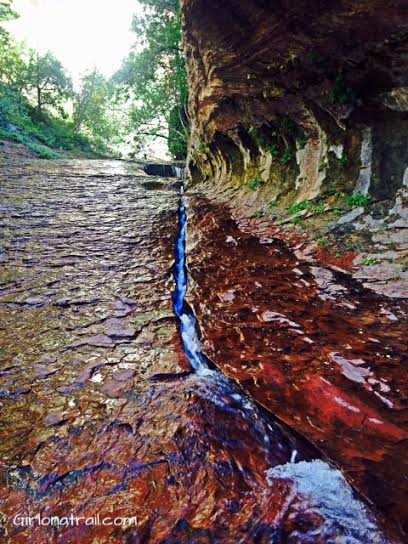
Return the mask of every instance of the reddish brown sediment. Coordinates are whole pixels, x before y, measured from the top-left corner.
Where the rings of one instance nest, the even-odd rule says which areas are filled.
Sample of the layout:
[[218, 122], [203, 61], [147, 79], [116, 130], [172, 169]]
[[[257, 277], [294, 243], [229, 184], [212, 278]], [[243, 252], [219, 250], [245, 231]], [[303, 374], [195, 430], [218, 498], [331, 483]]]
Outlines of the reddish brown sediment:
[[[205, 353], [217, 367], [193, 372], [180, 339], [179, 324], [172, 308], [174, 254], [178, 235], [179, 183], [166, 179], [147, 180], [139, 165], [116, 161], [31, 161], [27, 149], [7, 142], [0, 150], [1, 173], [0, 328], [0, 538], [7, 544], [143, 544], [254, 544], [403, 543], [408, 532], [406, 377], [407, 341], [407, 292], [408, 217], [407, 118], [408, 105], [406, 1], [353, 0], [349, 2], [220, 0], [211, 7], [206, 0], [181, 0], [189, 89], [190, 137], [187, 173], [198, 188], [189, 189], [187, 257], [191, 278], [187, 300], [197, 315]], [[133, 525], [21, 525], [13, 518], [38, 514], [45, 518], [133, 518]], [[396, 298], [390, 301], [363, 287], [348, 271], [366, 259], [360, 278], [375, 289]], [[289, 226], [302, 223], [304, 231]]]
[[[290, 459], [294, 447], [302, 448], [302, 444], [287, 438], [272, 421], [270, 429], [259, 419], [248, 418], [241, 402], [239, 392], [221, 377], [192, 375], [188, 378], [154, 386], [138, 388], [131, 398], [124, 399], [102, 418], [72, 427], [64, 437], [59, 436], [45, 443], [19, 466], [7, 471], [3, 469], [0, 477], [8, 484], [1, 490], [2, 512], [8, 515], [41, 512], [43, 516], [74, 516], [92, 517], [98, 514], [101, 519], [129, 516], [137, 518], [137, 528], [93, 527], [62, 527], [53, 531], [46, 527], [10, 529], [10, 541], [20, 543], [30, 541], [40, 544], [47, 542], [180, 542], [188, 544], [196, 542], [256, 542], [287, 538], [293, 533], [306, 536], [310, 531], [316, 531], [316, 543], [325, 543], [331, 537], [345, 531], [345, 527], [325, 528], [325, 513], [296, 490], [295, 481], [266, 472], [273, 467], [283, 467]], [[386, 542], [375, 529], [366, 527], [374, 542]], [[345, 510], [349, 505], [338, 505]]]
[[407, 420], [406, 416], [407, 306], [404, 302], [389, 301], [364, 288], [347, 273], [318, 260], [318, 254], [303, 254], [299, 243], [297, 251], [284, 241], [275, 238], [275, 227], [245, 218], [235, 209], [235, 221], [226, 206], [210, 201], [199, 192], [189, 191], [189, 219], [188, 264], [191, 275], [189, 299], [198, 318], [203, 336], [204, 351], [223, 372], [242, 386], [245, 391], [279, 418], [313, 442], [346, 473], [360, 491], [386, 515], [390, 525], [402, 528], [408, 514], [406, 502], [407, 485], [402, 475], [406, 473]]

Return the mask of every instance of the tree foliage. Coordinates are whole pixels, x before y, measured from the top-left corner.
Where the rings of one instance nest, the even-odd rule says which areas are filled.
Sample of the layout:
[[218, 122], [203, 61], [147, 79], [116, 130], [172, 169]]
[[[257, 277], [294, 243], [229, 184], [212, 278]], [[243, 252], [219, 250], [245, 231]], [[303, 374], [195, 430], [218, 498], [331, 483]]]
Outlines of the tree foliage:
[[77, 132], [81, 130], [91, 135], [99, 141], [106, 141], [112, 144], [120, 144], [124, 138], [124, 114], [122, 110], [121, 104], [118, 105], [115, 100], [115, 89], [112, 81], [104, 77], [99, 71], [95, 69], [85, 74], [82, 78], [80, 91], [76, 94], [74, 99], [73, 126], [74, 131]]
[[139, 38], [123, 64], [121, 69], [115, 76], [114, 81], [121, 85], [121, 95], [130, 101], [129, 119], [136, 147], [141, 148], [145, 143], [153, 138], [165, 138], [168, 142], [169, 151], [174, 158], [180, 159], [185, 157], [188, 137], [188, 117], [187, 112], [188, 90], [185, 63], [182, 49], [181, 20], [178, 0], [140, 0], [145, 7], [145, 14], [142, 18], [134, 17], [132, 28]]
[[[18, 14], [14, 10], [12, 6], [12, 0], [0, 0], [0, 23], [3, 22], [12, 20], [18, 17]], [[4, 27], [0, 26], [0, 35], [7, 37], [9, 37], [9, 34]]]
[[96, 70], [92, 70], [82, 76], [80, 90], [74, 91], [70, 76], [50, 51], [44, 54], [28, 49], [13, 39], [1, 23], [16, 17], [11, 0], [0, 0], [0, 129], [12, 125], [28, 132], [28, 137], [34, 147], [39, 142], [68, 149], [83, 136], [91, 141], [101, 150], [113, 146], [117, 148], [126, 140], [137, 151], [158, 138], [165, 140], [171, 155], [178, 159], [185, 158], [188, 138], [188, 118], [187, 109], [188, 93], [186, 72], [182, 47], [179, 0], [140, 0], [144, 7], [144, 17], [133, 17], [132, 28], [138, 38], [121, 68], [110, 80]]
[[12, 4], [11, 0], [0, 0], [0, 83], [6, 84], [18, 90], [25, 75], [25, 64], [23, 60], [23, 54], [24, 48], [12, 40], [9, 33], [2, 23], [12, 20], [18, 17], [17, 13], [12, 8]]
[[0, 36], [0, 82], [11, 87], [13, 89], [21, 92], [25, 86], [27, 65], [24, 59], [25, 50], [23, 46], [9, 39], [2, 40]]
[[116, 114], [112, 98], [113, 94], [111, 82], [96, 72], [84, 75], [79, 92], [74, 92], [70, 76], [59, 61], [49, 52], [42, 54], [27, 48], [13, 39], [2, 23], [9, 21], [17, 16], [13, 9], [11, 0], [0, 0], [0, 138], [7, 138], [22, 143], [43, 157], [53, 156], [48, 147], [60, 150], [75, 150], [92, 156], [96, 153], [111, 154], [111, 144], [119, 144], [123, 136], [120, 130], [123, 123]]
[[73, 92], [71, 79], [59, 61], [54, 56], [50, 51], [42, 55], [34, 51], [30, 51], [29, 60], [27, 67], [25, 86], [28, 92], [32, 91], [35, 97], [37, 113], [41, 116], [45, 108], [52, 108], [56, 110], [64, 116], [63, 104], [71, 98]]
[[42, 114], [44, 109], [53, 108], [63, 115], [63, 105], [72, 95], [72, 81], [60, 62], [49, 52], [42, 54], [32, 50], [27, 50], [24, 45], [15, 41], [1, 23], [14, 19], [18, 16], [13, 9], [11, 0], [0, 0], [0, 83], [3, 89], [2, 93], [6, 93], [11, 90], [21, 94], [28, 99], [32, 98], [36, 105], [38, 115]]

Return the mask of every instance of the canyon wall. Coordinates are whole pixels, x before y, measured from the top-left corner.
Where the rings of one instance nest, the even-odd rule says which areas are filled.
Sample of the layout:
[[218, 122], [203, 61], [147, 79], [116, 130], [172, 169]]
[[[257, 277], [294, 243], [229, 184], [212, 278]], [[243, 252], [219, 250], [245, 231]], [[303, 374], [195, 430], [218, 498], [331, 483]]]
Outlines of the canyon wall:
[[303, 203], [311, 201], [318, 203], [317, 210], [339, 234], [350, 226], [378, 246], [370, 248], [373, 253], [394, 252], [399, 267], [406, 260], [408, 211], [405, 207], [408, 195], [408, 3], [404, 0], [389, 1], [361, 0], [323, 2], [318, 0], [220, 0], [210, 4], [203, 0], [182, 0], [183, 23], [190, 92], [191, 137], [188, 164], [189, 177], [193, 183], [206, 182], [213, 187], [230, 187], [245, 201], [278, 209], [294, 209], [304, 215], [313, 215]]

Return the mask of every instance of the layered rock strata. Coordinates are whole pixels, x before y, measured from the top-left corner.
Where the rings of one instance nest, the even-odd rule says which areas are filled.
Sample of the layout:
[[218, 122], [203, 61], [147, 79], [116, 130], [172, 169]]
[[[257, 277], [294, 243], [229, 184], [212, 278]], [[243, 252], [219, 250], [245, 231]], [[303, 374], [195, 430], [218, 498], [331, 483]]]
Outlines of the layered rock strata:
[[[348, 2], [220, 0], [212, 10], [204, 0], [184, 0], [182, 4], [186, 56], [190, 88], [191, 136], [188, 171], [193, 182], [208, 181], [223, 191], [228, 187], [236, 188], [235, 201], [250, 205], [255, 213], [270, 215], [275, 221], [300, 225], [326, 243], [337, 242], [342, 252], [350, 249], [356, 252], [358, 266], [381, 265], [381, 272], [373, 268], [364, 270], [361, 276], [377, 290], [397, 297], [408, 296], [407, 281], [400, 282], [407, 263], [408, 234], [407, 223], [408, 135], [407, 3], [402, 0], [391, 2], [361, 0]], [[393, 287], [382, 289], [384, 274], [388, 274]]]

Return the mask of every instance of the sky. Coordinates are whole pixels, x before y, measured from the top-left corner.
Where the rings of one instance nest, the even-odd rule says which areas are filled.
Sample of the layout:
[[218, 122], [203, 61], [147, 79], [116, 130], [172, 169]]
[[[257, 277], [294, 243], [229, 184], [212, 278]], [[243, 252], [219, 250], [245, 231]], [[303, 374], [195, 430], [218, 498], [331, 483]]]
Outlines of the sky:
[[135, 41], [135, 36], [130, 29], [133, 14], [141, 14], [141, 7], [136, 0], [14, 0], [14, 9], [20, 14], [20, 18], [7, 24], [7, 28], [18, 40], [25, 41], [27, 45], [42, 52], [51, 50], [70, 73], [77, 86], [81, 73], [96, 66], [106, 76], [112, 75], [120, 66], [122, 61]]

